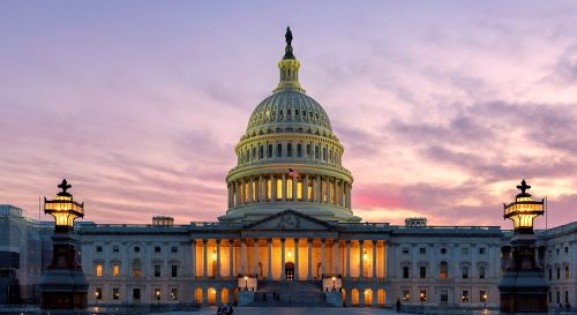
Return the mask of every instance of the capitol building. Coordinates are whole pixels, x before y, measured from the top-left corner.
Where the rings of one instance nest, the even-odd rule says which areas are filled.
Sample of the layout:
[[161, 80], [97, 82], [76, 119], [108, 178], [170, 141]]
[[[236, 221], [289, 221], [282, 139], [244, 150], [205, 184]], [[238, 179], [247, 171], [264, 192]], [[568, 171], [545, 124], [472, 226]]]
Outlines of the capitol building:
[[[237, 163], [226, 175], [228, 210], [212, 222], [197, 222], [176, 226], [170, 216], [152, 217], [150, 224], [134, 225], [99, 224], [88, 222], [77, 224], [82, 267], [89, 283], [88, 299], [90, 305], [136, 305], [159, 304], [312, 305], [374, 307], [393, 307], [397, 300], [409, 307], [499, 308], [499, 284], [510, 260], [512, 232], [496, 226], [428, 226], [426, 218], [407, 218], [404, 226], [365, 222], [353, 212], [351, 205], [353, 174], [341, 163], [345, 149], [332, 129], [330, 118], [319, 102], [309, 96], [299, 81], [300, 64], [292, 48], [292, 34], [287, 30], [284, 56], [278, 63], [280, 79], [272, 94], [259, 103], [250, 116], [246, 129], [235, 148]], [[0, 298], [2, 304], [37, 299], [36, 283], [45, 267], [50, 245], [47, 225], [23, 217], [19, 208], [8, 205], [0, 205], [0, 251], [0, 292], [9, 292]], [[577, 306], [577, 222], [537, 232], [537, 257], [549, 284], [548, 305]]]

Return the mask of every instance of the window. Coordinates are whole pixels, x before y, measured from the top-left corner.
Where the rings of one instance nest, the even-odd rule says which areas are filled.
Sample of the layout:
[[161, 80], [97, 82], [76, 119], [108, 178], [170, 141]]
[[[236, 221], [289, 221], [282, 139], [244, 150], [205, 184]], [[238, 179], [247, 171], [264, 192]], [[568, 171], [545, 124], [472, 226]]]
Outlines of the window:
[[564, 247], [564, 251], [566, 255], [567, 254], [569, 253], [569, 248], [568, 247]]
[[277, 157], [282, 157], [282, 144], [278, 143], [280, 144], [277, 144]]
[[421, 302], [423, 302], [427, 301], [427, 291], [425, 290], [420, 290], [419, 293], [419, 298]]
[[556, 291], [556, 303], [560, 303], [560, 291]]
[[553, 276], [552, 278], [552, 268], [549, 268], [548, 274], [549, 280], [552, 280]]
[[154, 265], [154, 277], [160, 277], [161, 275], [161, 266], [157, 264], [158, 265]]
[[486, 252], [486, 248], [484, 247], [480, 247], [479, 249], [479, 253], [480, 255], [484, 255]]
[[487, 300], [487, 295], [486, 291], [482, 290], [480, 291], [479, 292], [479, 298], [480, 302], [486, 302]]
[[556, 279], [560, 279], [560, 269], [558, 266], [556, 269]]
[[177, 277], [178, 275], [178, 265], [173, 264], [171, 267], [171, 277]]
[[178, 251], [178, 247], [174, 246], [172, 247], [171, 248], [171, 252], [173, 253], [177, 253]]
[[268, 146], [268, 156], [269, 158], [273, 157], [273, 147], [270, 143]]
[[117, 288], [113, 288], [112, 291], [112, 299], [115, 300], [119, 300], [119, 289]]
[[440, 267], [439, 279], [444, 280], [448, 278], [448, 266], [447, 262], [443, 262], [445, 261], [441, 262]]
[[565, 277], [567, 280], [570, 276], [569, 266], [565, 266]]
[[548, 293], [548, 302], [551, 303], [552, 303], [552, 293], [550, 290]]
[[318, 159], [319, 159], [319, 154], [320, 156], [319, 151], [319, 146], [317, 146], [319, 145], [315, 146], [315, 158]]
[[286, 195], [286, 199], [291, 200], [293, 199], [293, 179], [290, 179], [290, 178], [286, 180], [286, 192], [285, 197]]
[[308, 144], [306, 146], [306, 153], [307, 157], [311, 157], [312, 156], [311, 151], [311, 146], [312, 145]]
[[559, 255], [560, 253], [560, 251], [558, 247], [556, 250], [556, 254]]
[[141, 298], [141, 292], [140, 288], [134, 288], [133, 291], [133, 299], [136, 300], [140, 300]]
[[136, 246], [134, 248], [134, 252], [137, 253], [141, 252], [140, 251], [140, 247]]
[[484, 274], [486, 274], [486, 270], [485, 266], [480, 266], [479, 269], [479, 278], [481, 279], [485, 279], [486, 275]]
[[469, 255], [469, 249], [468, 247], [464, 247], [462, 248], [461, 249], [461, 254], [464, 255]]
[[114, 245], [112, 250], [114, 253], [118, 253], [119, 251], [119, 246], [118, 245]]
[[447, 249], [443, 247], [442, 249], [441, 247], [440, 253], [443, 254], [443, 255], [447, 253]]
[[96, 277], [102, 277], [103, 271], [103, 264], [99, 262], [100, 263], [96, 263], [95, 274], [96, 272]]
[[469, 302], [469, 292], [468, 290], [464, 290], [463, 292], [462, 290], [462, 294], [461, 301], [464, 302]]
[[102, 252], [103, 248], [102, 250], [102, 246], [96, 246], [96, 252]]
[[302, 144], [298, 143], [300, 144], [297, 144], [297, 157], [302, 157]]
[[426, 247], [420, 247], [419, 249], [419, 253], [424, 255], [425, 253], [426, 255]]
[[161, 299], [161, 292], [160, 288], [155, 288], [154, 291], [154, 299], [159, 300]]
[[142, 268], [141, 263], [139, 260], [135, 260], [132, 265], [132, 269], [133, 271], [132, 273], [134, 278], [140, 278], [142, 275]]
[[407, 302], [410, 301], [410, 291], [408, 289], [404, 289], [403, 292], [403, 301]]
[[161, 253], [161, 247], [159, 246], [155, 246], [154, 248], [154, 252], [157, 253]]
[[96, 288], [95, 291], [95, 298], [98, 300], [102, 300], [102, 288]]
[[464, 279], [468, 279], [469, 277], [469, 267], [467, 266], [463, 266], [462, 269], [462, 278]]
[[327, 152], [326, 148], [323, 148], [323, 160], [326, 161], [327, 159]]
[[264, 147], [265, 146], [261, 145], [259, 151], [259, 158], [262, 159], [264, 158]]
[[405, 254], [409, 254], [409, 248], [407, 247], [403, 247], [402, 249], [402, 253]]
[[409, 277], [409, 266], [403, 266], [403, 277], [404, 279], [408, 279]]
[[120, 268], [119, 263], [113, 263], [113, 267], [112, 274], [113, 277], [119, 277], [120, 272]]
[[420, 266], [419, 271], [419, 276], [421, 279], [425, 279], [427, 276], [427, 270], [426, 266]]
[[175, 301], [178, 300], [178, 290], [176, 288], [172, 288], [171, 291], [171, 300]]
[[289, 143], [287, 145], [287, 157], [292, 157], [292, 145], [293, 144]]

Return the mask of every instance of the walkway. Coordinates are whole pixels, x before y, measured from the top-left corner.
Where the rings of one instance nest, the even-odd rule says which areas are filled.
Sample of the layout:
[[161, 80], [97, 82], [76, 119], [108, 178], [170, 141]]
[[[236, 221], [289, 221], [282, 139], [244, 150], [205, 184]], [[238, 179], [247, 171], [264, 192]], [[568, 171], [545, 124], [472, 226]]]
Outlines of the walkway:
[[[233, 315], [271, 315], [272, 312], [275, 315], [316, 315], [320, 314], [327, 315], [386, 315], [398, 314], [394, 310], [386, 309], [362, 308], [325, 308], [303, 307], [277, 307], [273, 308], [269, 307], [235, 307]], [[167, 313], [149, 314], [152, 315], [216, 315], [216, 307], [206, 307], [208, 308], [203, 308], [198, 312], [181, 312]], [[405, 315], [411, 315], [407, 313], [402, 313]]]

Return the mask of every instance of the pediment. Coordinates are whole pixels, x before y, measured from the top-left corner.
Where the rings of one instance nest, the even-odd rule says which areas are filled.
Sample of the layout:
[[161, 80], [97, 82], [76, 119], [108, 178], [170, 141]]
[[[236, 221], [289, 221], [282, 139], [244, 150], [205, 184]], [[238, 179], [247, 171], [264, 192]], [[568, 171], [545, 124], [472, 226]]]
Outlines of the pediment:
[[291, 209], [288, 209], [275, 214], [245, 226], [246, 229], [251, 230], [268, 230], [285, 231], [289, 230], [302, 231], [326, 231], [331, 229], [332, 225], [323, 221]]

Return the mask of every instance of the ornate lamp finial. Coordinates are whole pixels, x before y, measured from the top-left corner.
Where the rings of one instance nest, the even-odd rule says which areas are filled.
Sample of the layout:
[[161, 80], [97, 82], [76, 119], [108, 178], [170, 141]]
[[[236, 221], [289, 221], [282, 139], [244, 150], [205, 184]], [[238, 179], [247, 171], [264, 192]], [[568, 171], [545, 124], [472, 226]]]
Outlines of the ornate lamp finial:
[[61, 183], [57, 187], [63, 190], [56, 195], [63, 196], [70, 196], [70, 194], [66, 191], [72, 187], [72, 185], [68, 184], [67, 180], [65, 179], [63, 179]]
[[521, 184], [517, 186], [517, 189], [521, 190], [522, 195], [523, 194], [526, 194], [526, 190], [531, 189], [531, 186], [526, 183], [525, 179], [524, 178], [521, 182]]

